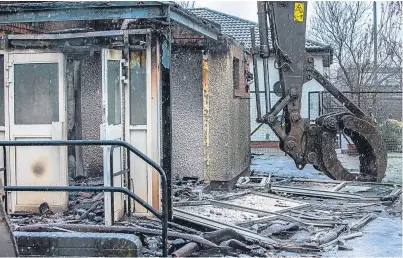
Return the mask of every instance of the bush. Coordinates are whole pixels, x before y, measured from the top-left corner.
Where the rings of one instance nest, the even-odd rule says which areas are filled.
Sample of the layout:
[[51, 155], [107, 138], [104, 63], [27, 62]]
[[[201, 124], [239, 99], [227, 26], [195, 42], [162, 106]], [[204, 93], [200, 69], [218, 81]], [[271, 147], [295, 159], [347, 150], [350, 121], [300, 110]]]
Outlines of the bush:
[[402, 127], [403, 123], [401, 121], [393, 120], [388, 120], [380, 126], [380, 133], [385, 142], [388, 151], [398, 152], [402, 152]]

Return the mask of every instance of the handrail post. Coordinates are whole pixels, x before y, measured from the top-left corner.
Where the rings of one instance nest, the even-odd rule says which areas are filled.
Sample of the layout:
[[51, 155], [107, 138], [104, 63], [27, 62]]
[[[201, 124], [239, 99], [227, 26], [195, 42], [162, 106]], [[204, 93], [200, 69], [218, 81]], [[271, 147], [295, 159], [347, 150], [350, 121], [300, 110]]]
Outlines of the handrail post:
[[[8, 179], [7, 174], [7, 166], [6, 161], [7, 163], [6, 151], [6, 147], [4, 146], [2, 146], [3, 150], [3, 169], [4, 177], [3, 175], [4, 183], [4, 187], [7, 186]], [[4, 202], [5, 208], [5, 213], [8, 214], [8, 195], [6, 190], [5, 192], [5, 198]]]
[[[127, 187], [130, 192], [131, 189], [131, 181], [130, 164], [130, 152], [127, 148], [127, 170], [128, 168], [127, 177]], [[131, 217], [132, 210], [131, 209], [131, 201], [128, 197], [128, 217]]]
[[[110, 149], [110, 168], [109, 166], [110, 172], [110, 186], [113, 187], [114, 185], [113, 165], [113, 153], [116, 146], [111, 146]], [[114, 193], [111, 193], [110, 197], [111, 217], [111, 225], [115, 224], [114, 223]]]

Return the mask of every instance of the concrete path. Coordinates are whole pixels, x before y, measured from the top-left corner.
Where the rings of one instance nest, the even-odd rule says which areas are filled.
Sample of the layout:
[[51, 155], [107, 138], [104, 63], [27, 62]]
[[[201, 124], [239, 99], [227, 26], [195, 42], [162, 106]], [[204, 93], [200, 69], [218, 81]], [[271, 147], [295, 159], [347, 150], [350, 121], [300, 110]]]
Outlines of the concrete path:
[[16, 257], [15, 252], [12, 241], [11, 241], [9, 233], [7, 228], [5, 225], [4, 221], [3, 221], [1, 222], [0, 223], [0, 257]]
[[347, 245], [353, 248], [353, 250], [345, 251], [337, 250], [322, 254], [325, 257], [397, 257], [402, 257], [402, 219], [398, 217], [390, 218], [392, 217], [378, 217], [361, 230], [365, 234], [361, 237], [359, 237], [346, 241]]

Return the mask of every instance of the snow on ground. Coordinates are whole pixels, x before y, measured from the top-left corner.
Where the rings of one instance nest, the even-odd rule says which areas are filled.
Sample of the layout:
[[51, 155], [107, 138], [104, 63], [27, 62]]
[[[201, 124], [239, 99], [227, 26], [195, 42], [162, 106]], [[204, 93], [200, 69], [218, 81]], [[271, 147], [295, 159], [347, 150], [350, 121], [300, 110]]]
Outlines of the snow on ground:
[[[328, 179], [328, 177], [315, 169], [310, 165], [306, 165], [303, 170], [298, 170], [292, 158], [282, 155], [271, 155], [266, 153], [263, 155], [254, 155], [251, 166], [251, 171], [263, 173], [271, 173], [274, 175], [288, 177], [298, 177], [314, 179]], [[382, 182], [402, 184], [402, 153], [388, 153], [388, 164], [385, 177]], [[343, 166], [350, 170], [355, 170], [359, 167], [358, 156], [352, 156], [345, 154], [339, 154], [338, 156]], [[252, 150], [252, 154], [259, 154], [259, 151]]]

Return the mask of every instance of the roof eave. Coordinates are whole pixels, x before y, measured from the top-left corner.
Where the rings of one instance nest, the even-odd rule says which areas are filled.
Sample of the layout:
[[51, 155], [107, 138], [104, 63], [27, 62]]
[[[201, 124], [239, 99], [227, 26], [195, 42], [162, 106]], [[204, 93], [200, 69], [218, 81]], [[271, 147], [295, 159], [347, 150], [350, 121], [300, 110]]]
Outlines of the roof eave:
[[219, 39], [220, 31], [188, 11], [179, 9], [172, 4], [159, 2], [136, 2], [132, 1], [128, 2], [117, 1], [115, 2], [81, 2], [72, 4], [67, 2], [20, 3], [18, 4], [0, 4], [0, 24], [17, 23], [48, 22], [87, 20], [122, 19], [133, 19], [137, 18], [150, 19], [170, 19], [199, 33], [215, 40]]

